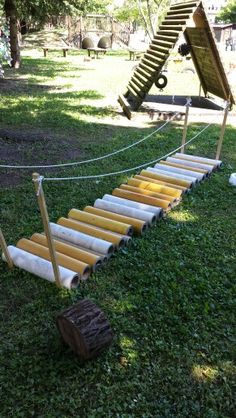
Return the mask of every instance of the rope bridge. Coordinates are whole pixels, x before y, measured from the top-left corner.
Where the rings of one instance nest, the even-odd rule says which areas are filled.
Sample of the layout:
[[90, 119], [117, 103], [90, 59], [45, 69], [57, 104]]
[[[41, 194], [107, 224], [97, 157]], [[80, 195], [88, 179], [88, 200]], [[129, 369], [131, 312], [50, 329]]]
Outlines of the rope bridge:
[[[33, 179], [40, 209], [45, 233], [35, 233], [29, 239], [23, 238], [19, 240], [15, 246], [8, 246], [0, 229], [0, 242], [3, 252], [3, 260], [7, 262], [10, 268], [16, 266], [56, 284], [70, 289], [76, 288], [81, 280], [86, 280], [90, 274], [107, 262], [114, 252], [128, 245], [133, 236], [139, 236], [143, 234], [167, 213], [180, 202], [184, 195], [206, 179], [216, 170], [223, 164], [219, 157], [222, 144], [228, 106], [225, 107], [224, 119], [218, 144], [217, 151], [218, 158], [210, 159], [184, 153], [184, 147], [200, 136], [211, 124], [207, 125], [186, 142], [186, 134], [188, 113], [190, 102], [186, 103], [185, 122], [181, 146], [161, 157], [135, 167], [119, 171], [89, 176], [63, 177], [44, 177], [34, 172]], [[114, 189], [111, 194], [106, 194], [100, 199], [96, 199], [93, 206], [86, 206], [82, 211], [72, 207], [67, 218], [61, 216], [55, 224], [49, 221], [43, 188], [43, 181], [63, 181], [101, 178], [139, 170], [142, 170], [128, 179], [126, 183]], [[167, 125], [168, 121], [151, 134], [132, 144], [114, 152], [98, 158], [73, 163], [47, 166], [0, 166], [6, 168], [24, 168], [55, 167], [78, 164], [95, 161], [112, 156], [142, 142]]]

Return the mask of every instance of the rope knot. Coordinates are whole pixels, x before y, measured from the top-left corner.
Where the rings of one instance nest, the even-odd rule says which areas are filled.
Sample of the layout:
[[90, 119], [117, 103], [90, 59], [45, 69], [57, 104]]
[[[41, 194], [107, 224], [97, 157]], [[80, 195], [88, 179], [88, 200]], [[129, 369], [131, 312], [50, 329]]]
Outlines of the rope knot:
[[44, 179], [44, 176], [40, 175], [37, 179], [33, 179], [33, 181], [38, 183], [37, 191], [36, 192], [36, 193], [37, 198], [40, 194], [42, 187], [42, 183]]
[[186, 99], [186, 103], [185, 106], [191, 106], [192, 105], [192, 101], [191, 97], [187, 97]]

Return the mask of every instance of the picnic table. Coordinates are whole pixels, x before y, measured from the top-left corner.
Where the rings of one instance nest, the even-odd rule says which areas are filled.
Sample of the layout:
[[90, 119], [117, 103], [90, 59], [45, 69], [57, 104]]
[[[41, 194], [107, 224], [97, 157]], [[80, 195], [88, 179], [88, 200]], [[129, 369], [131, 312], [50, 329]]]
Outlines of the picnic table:
[[68, 50], [72, 49], [68, 46], [56, 47], [49, 46], [45, 46], [44, 45], [43, 50], [44, 57], [46, 57], [49, 50], [61, 50], [62, 52], [63, 57], [66, 57], [67, 55]]
[[91, 56], [91, 52], [94, 52], [95, 59], [96, 57], [98, 60], [98, 55], [101, 54], [105, 55], [107, 51], [107, 50], [103, 48], [94, 47], [92, 48], [87, 48], [89, 58]]
[[129, 59], [134, 61], [135, 60], [141, 58], [142, 54], [146, 51], [135, 49], [131, 48], [133, 49], [130, 49], [128, 50], [129, 54]]

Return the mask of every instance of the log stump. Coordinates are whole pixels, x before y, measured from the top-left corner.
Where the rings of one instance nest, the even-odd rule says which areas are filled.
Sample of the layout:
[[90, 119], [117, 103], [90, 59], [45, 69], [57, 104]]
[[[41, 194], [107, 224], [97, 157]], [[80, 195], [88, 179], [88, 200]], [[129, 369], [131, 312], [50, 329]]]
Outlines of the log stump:
[[83, 361], [97, 357], [101, 352], [111, 344], [113, 338], [113, 334], [110, 325], [103, 312], [91, 300], [85, 299], [71, 306], [57, 316], [57, 326], [63, 339], [70, 347]]

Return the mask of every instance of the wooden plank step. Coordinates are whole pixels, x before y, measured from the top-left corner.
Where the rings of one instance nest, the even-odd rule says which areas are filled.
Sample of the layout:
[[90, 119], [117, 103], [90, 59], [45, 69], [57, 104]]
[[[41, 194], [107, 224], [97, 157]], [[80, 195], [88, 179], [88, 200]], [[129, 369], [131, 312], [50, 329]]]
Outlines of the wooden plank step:
[[183, 30], [183, 26], [181, 25], [176, 25], [178, 26], [172, 25], [167, 25], [163, 24], [159, 26], [159, 28], [162, 32], [162, 30], [169, 31], [173, 31], [178, 32]]
[[150, 81], [150, 74], [149, 76], [145, 75], [142, 74], [142, 70], [141, 72], [139, 71], [143, 69], [139, 68], [137, 68], [134, 73], [133, 76], [134, 77], [135, 77], [139, 80], [146, 84], [147, 83]]
[[170, 6], [170, 10], [178, 10], [184, 8], [192, 8], [197, 7], [197, 6], [199, 3], [199, 1], [195, 1], [197, 2], [188, 2], [173, 4], [175, 5]]
[[162, 25], [167, 26], [165, 25], [169, 26], [168, 25], [172, 26], [173, 25], [178, 27], [180, 25], [182, 26], [186, 24], [186, 20], [188, 19], [165, 19], [162, 23]]
[[123, 95], [119, 95], [118, 100], [118, 101], [121, 106], [123, 110], [123, 111], [129, 120], [133, 117], [132, 116], [131, 108], [129, 103]]
[[162, 37], [160, 36], [158, 37], [156, 38], [158, 39], [153, 39], [151, 45], [160, 46], [164, 48], [166, 48], [171, 49], [173, 46], [175, 42], [176, 41], [168, 41], [162, 40]]
[[144, 54], [154, 55], [152, 56], [157, 57], [161, 60], [164, 60], [166, 58], [166, 54], [152, 49], [147, 49], [146, 53]]
[[188, 9], [181, 10], [177, 10], [171, 11], [169, 10], [167, 14], [168, 18], [171, 16], [175, 16], [179, 15], [188, 14], [189, 16], [193, 13], [193, 9], [192, 8], [188, 8]]
[[135, 77], [146, 85], [150, 83], [151, 81], [151, 77], [149, 76], [150, 77], [145, 76], [145, 78], [141, 72], [140, 74], [140, 69], [137, 69], [133, 75]]
[[131, 82], [132, 82], [138, 86], [136, 87], [138, 87], [142, 90], [145, 88], [147, 83], [145, 82], [141, 81], [133, 75], [131, 78]]
[[178, 32], [178, 35], [174, 35], [174, 36], [171, 34], [167, 35], [163, 33], [165, 31], [160, 32], [156, 34], [153, 41], [151, 42], [154, 42], [154, 40], [159, 42], [160, 41], [171, 43], [172, 45], [175, 44], [177, 37], [179, 34]]
[[147, 66], [152, 67], [155, 71], [159, 68], [157, 67], [161, 67], [161, 65], [159, 65], [159, 63], [151, 61], [148, 59], [147, 58], [143, 58], [142, 60]]
[[170, 30], [164, 29], [166, 30], [162, 29], [159, 29], [161, 30], [158, 30], [156, 34], [157, 36], [159, 35], [172, 38], [176, 40], [179, 35], [179, 31]]
[[153, 54], [145, 53], [144, 56], [144, 58], [150, 60], [151, 62], [155, 61], [155, 63], [161, 64], [163, 62], [163, 58], [158, 57]]
[[139, 97], [144, 98], [145, 94], [136, 84], [131, 81], [130, 81], [128, 85], [129, 90], [130, 88], [130, 87], [136, 92]]
[[171, 48], [167, 49], [168, 48], [163, 48], [162, 46], [152, 45], [151, 43], [150, 48], [150, 55], [152, 50], [152, 52], [158, 52], [164, 54], [165, 58], [166, 56], [167, 58], [170, 53]]
[[149, 73], [150, 76], [154, 76], [152, 75], [155, 74], [156, 70], [156, 68], [153, 68], [143, 62], [143, 60], [142, 60], [139, 65], [140, 68], [145, 70], [145, 71]]
[[161, 46], [157, 45], [150, 44], [150, 50], [161, 52], [161, 53], [166, 55], [167, 54], [169, 53], [169, 48], [165, 48]]
[[[126, 97], [129, 102], [130, 96], [130, 92], [134, 97], [135, 98], [139, 98], [139, 97], [136, 91], [128, 84], [127, 88], [129, 92], [129, 95]], [[132, 100], [132, 95], [131, 98]]]
[[192, 13], [188, 13], [180, 14], [182, 13], [176, 14], [169, 14], [169, 12], [168, 12], [165, 18], [165, 20], [179, 20], [179, 19], [187, 20], [190, 18], [190, 14]]
[[144, 78], [147, 80], [151, 79], [151, 74], [149, 72], [145, 71], [145, 69], [140, 66], [140, 63], [139, 65], [135, 71], [134, 75], [135, 74], [137, 73], [139, 74]]
[[148, 73], [142, 68], [139, 66], [135, 72], [135, 75], [141, 77], [145, 78], [148, 81], [146, 82], [151, 82], [153, 78], [152, 74]]

